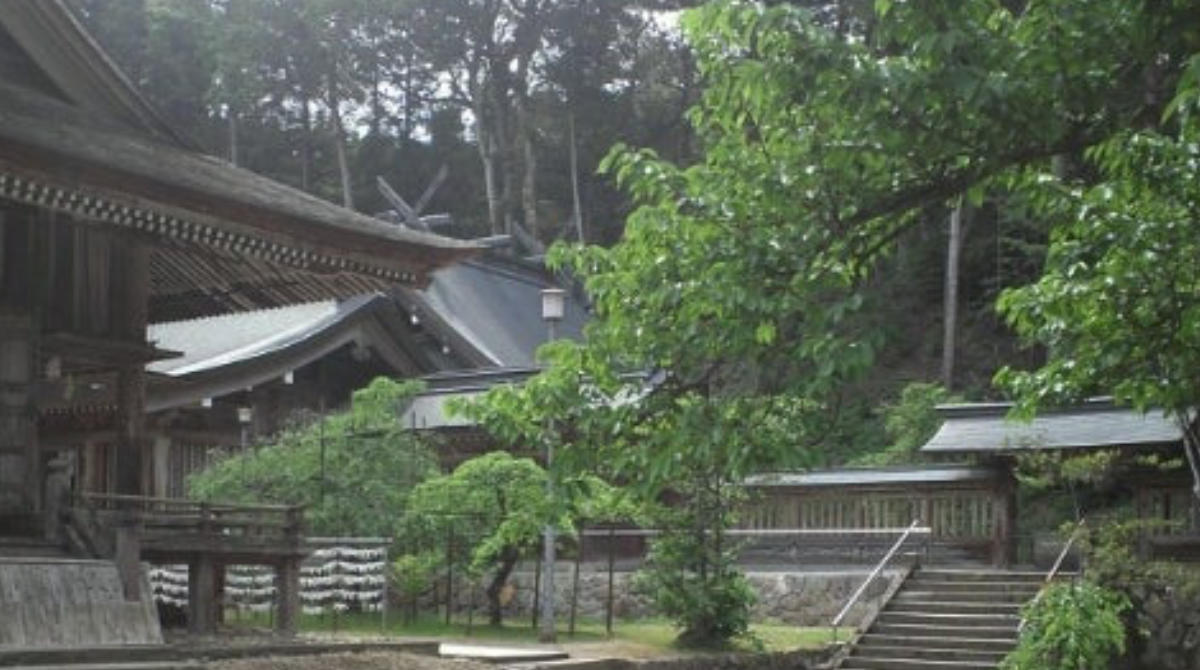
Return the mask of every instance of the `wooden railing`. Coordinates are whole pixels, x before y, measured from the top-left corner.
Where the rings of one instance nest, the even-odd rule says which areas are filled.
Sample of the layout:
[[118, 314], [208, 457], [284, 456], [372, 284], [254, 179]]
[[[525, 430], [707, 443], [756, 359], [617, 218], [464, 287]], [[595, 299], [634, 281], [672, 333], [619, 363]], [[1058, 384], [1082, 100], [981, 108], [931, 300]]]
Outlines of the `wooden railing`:
[[225, 538], [241, 538], [265, 541], [299, 541], [303, 526], [303, 508], [298, 506], [215, 503], [187, 500], [124, 495], [84, 493], [80, 498], [92, 518], [107, 526], [123, 518], [139, 524], [143, 537], [153, 538], [157, 535], [218, 535]]

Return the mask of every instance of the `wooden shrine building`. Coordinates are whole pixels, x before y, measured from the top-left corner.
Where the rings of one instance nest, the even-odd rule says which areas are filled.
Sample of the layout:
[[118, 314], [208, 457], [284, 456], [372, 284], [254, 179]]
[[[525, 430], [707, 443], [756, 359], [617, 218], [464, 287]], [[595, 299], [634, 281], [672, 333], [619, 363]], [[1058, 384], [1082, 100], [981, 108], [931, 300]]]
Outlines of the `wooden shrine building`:
[[475, 245], [398, 227], [352, 212], [202, 153], [166, 125], [58, 0], [6, 0], [0, 15], [0, 535], [36, 531], [52, 521], [63, 486], [48, 476], [62, 446], [96, 435], [78, 470], [108, 473], [112, 492], [133, 497], [150, 493], [156, 461], [144, 426], [147, 401], [146, 365], [180, 355], [147, 341], [147, 324], [349, 297], [402, 285], [423, 288], [434, 270], [474, 254]]
[[1200, 510], [1191, 491], [1193, 481], [1186, 467], [1149, 467], [1139, 463], [1140, 457], [1157, 456], [1161, 460], [1182, 460], [1182, 431], [1176, 420], [1156, 410], [1145, 413], [1114, 405], [1110, 400], [1101, 397], [1073, 407], [1044, 411], [1028, 423], [1007, 418], [1012, 406], [1006, 403], [971, 403], [939, 406], [938, 411], [944, 420], [938, 432], [921, 448], [922, 454], [939, 459], [969, 459], [1011, 472], [1019, 455], [1037, 452], [1056, 452], [1064, 455], [1113, 450], [1127, 463], [1112, 495], [1128, 500], [1139, 519], [1156, 522], [1157, 528], [1144, 532], [1140, 542], [1144, 557], [1200, 560]]
[[[160, 348], [181, 352], [180, 356], [148, 364], [147, 432], [155, 453], [151, 488], [156, 496], [183, 497], [186, 477], [232, 449], [268, 440], [282, 428], [346, 405], [352, 393], [378, 376], [425, 379], [429, 390], [414, 403], [422, 406], [451, 387], [465, 386], [449, 380], [489, 380], [514, 366], [532, 366], [534, 349], [545, 339], [545, 327], [540, 318], [540, 292], [556, 282], [543, 268], [522, 260], [497, 254], [485, 254], [436, 271], [428, 285], [277, 308], [150, 324], [148, 337]], [[586, 314], [573, 300], [559, 331], [566, 337], [579, 337]], [[86, 491], [106, 491], [102, 472], [82, 472], [80, 488]], [[456, 463], [462, 436], [456, 434], [443, 441], [443, 463]], [[222, 332], [221, 339], [209, 337], [210, 332]], [[404, 422], [413, 423], [410, 409]]]
[[809, 565], [834, 565], [847, 562], [875, 562], [895, 540], [896, 535], [914, 521], [930, 528], [929, 560], [940, 562], [987, 562], [1003, 566], [1012, 563], [1012, 536], [1015, 520], [1015, 482], [1004, 468], [966, 465], [828, 469], [803, 472], [765, 473], [749, 477], [745, 483], [751, 498], [741, 524], [747, 530], [796, 529], [798, 535], [755, 538], [745, 553], [759, 561]]

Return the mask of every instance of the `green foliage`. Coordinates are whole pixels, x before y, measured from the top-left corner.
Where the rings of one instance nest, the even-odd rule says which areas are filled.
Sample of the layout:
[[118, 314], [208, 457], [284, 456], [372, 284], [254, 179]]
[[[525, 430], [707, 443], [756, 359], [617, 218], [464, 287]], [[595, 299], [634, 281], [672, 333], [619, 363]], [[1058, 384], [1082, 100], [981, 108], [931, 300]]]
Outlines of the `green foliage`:
[[381, 377], [353, 395], [351, 409], [282, 433], [272, 443], [231, 455], [188, 480], [189, 495], [200, 500], [304, 505], [309, 533], [341, 536], [350, 535], [391, 537], [396, 533], [411, 488], [437, 471], [436, 460], [427, 445], [398, 421], [399, 412], [420, 386], [418, 382], [398, 382]]
[[1031, 450], [1017, 455], [1015, 473], [1021, 484], [1036, 490], [1044, 490], [1054, 487], [1085, 487], [1097, 490], [1103, 490], [1112, 484], [1113, 480], [1127, 465], [1120, 450], [1110, 449], [1078, 454], [1047, 450]]
[[1187, 136], [1176, 138], [1151, 132], [1122, 134], [1089, 152], [1090, 163], [1103, 177], [1097, 185], [1085, 186], [1048, 180], [1041, 188], [1029, 187], [1040, 213], [1057, 225], [1044, 277], [1035, 284], [1005, 293], [998, 306], [1019, 333], [1053, 352], [1047, 364], [1035, 372], [1002, 371], [997, 380], [1020, 398], [1025, 409], [1100, 392], [1111, 393], [1118, 401], [1143, 409], [1156, 405], [1178, 413], [1200, 401], [1200, 383], [1191, 372], [1199, 361], [1200, 325], [1200, 273], [1194, 260], [1200, 249], [1200, 152]]
[[583, 279], [595, 313], [585, 344], [555, 343], [542, 350], [550, 369], [521, 388], [494, 389], [471, 413], [505, 440], [524, 445], [556, 444], [563, 471], [592, 469], [628, 482], [646, 494], [714, 481], [736, 482], [754, 470], [817, 464], [831, 447], [846, 386], [862, 379], [876, 359], [883, 336], [864, 312], [864, 285], [901, 236], [931, 210], [964, 195], [982, 205], [981, 195], [1025, 186], [1014, 177], [1096, 144], [1145, 118], [1150, 95], [1144, 73], [1153, 69], [1169, 86], [1196, 40], [1190, 2], [1130, 3], [1123, 0], [1054, 0], [1013, 6], [997, 1], [882, 3], [847, 30], [792, 4], [723, 0], [685, 14], [684, 26], [707, 90], [689, 117], [706, 151], [701, 161], [685, 168], [663, 160], [653, 151], [618, 145], [602, 166], [635, 200], [622, 240], [611, 249], [557, 247], [549, 262]]
[[423, 553], [409, 553], [400, 556], [393, 561], [390, 575], [395, 592], [410, 600], [414, 599], [423, 593], [432, 585], [441, 561], [440, 557], [431, 551]]
[[919, 459], [918, 451], [936, 432], [942, 423], [936, 412], [936, 405], [961, 400], [939, 384], [915, 382], [908, 385], [903, 389], [897, 402], [884, 406], [884, 425], [890, 444], [885, 450], [862, 457], [857, 462], [864, 465], [889, 465], [913, 463]]
[[444, 562], [456, 562], [477, 573], [491, 569], [509, 556], [518, 557], [521, 553], [537, 544], [542, 529], [553, 513], [546, 496], [545, 471], [529, 458], [517, 458], [506, 452], [492, 452], [464, 462], [451, 473], [431, 478], [418, 485], [412, 492], [403, 522], [404, 536], [409, 546], [444, 547], [448, 537], [457, 544], [465, 543], [469, 550], [457, 556], [441, 556]]
[[687, 647], [724, 647], [733, 639], [747, 636], [749, 631], [749, 612], [756, 598], [744, 576], [737, 570], [737, 545], [724, 533], [733, 522], [734, 511], [743, 497], [739, 488], [718, 481], [684, 484], [676, 488], [673, 505], [656, 507], [651, 519], [665, 531], [653, 540], [646, 562], [637, 576], [636, 587], [652, 597], [659, 612], [671, 619], [679, 630], [678, 643]]
[[1129, 602], [1124, 596], [1088, 581], [1076, 583], [1056, 583], [1045, 588], [1039, 599], [1022, 609], [1025, 624], [1016, 649], [1006, 657], [1001, 667], [1005, 670], [1092, 670], [1106, 667], [1111, 658], [1125, 651], [1125, 632], [1121, 616], [1129, 607]]
[[594, 478], [572, 481], [552, 498], [547, 495], [546, 472], [530, 458], [518, 458], [499, 450], [464, 462], [451, 473], [429, 479], [413, 489], [403, 522], [403, 543], [409, 552], [429, 552], [437, 556], [438, 564], [461, 566], [474, 578], [488, 578], [487, 593], [491, 623], [499, 625], [501, 618], [501, 591], [517, 561], [540, 546], [543, 528], [552, 522], [561, 534], [573, 534], [575, 521], [585, 513], [598, 518], [625, 514], [619, 495]]

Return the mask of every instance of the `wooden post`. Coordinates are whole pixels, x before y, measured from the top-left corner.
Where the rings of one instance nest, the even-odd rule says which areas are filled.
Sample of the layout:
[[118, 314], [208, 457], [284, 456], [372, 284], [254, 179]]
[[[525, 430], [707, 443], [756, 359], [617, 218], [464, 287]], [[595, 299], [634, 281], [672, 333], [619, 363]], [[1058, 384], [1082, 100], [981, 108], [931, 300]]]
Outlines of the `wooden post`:
[[[150, 467], [152, 459], [148, 455], [149, 445], [144, 432], [145, 410], [145, 392], [144, 361], [138, 360], [123, 365], [118, 369], [117, 382], [118, 419], [120, 426], [116, 458], [117, 464], [116, 491], [121, 494], [143, 495], [151, 492], [153, 474]], [[114, 334], [139, 343], [145, 343], [148, 308], [150, 249], [145, 245], [123, 240], [120, 249], [120, 262], [114, 268], [122, 281], [111, 283], [120, 293], [109, 303], [113, 313], [109, 321]]]
[[40, 496], [34, 470], [36, 458], [36, 428], [32, 409], [35, 350], [33, 326], [28, 318], [19, 316], [15, 317], [0, 314], [0, 513], [31, 512]]
[[1011, 471], [1005, 470], [1001, 480], [994, 492], [994, 505], [995, 527], [993, 533], [993, 547], [992, 554], [993, 564], [999, 567], [1005, 568], [1012, 564], [1015, 558], [1016, 538], [1015, 532], [1016, 514], [1016, 488]]
[[540, 553], [538, 554], [535, 563], [534, 585], [531, 618], [531, 625], [535, 630], [538, 626], [540, 607], [541, 581], [541, 572], [542, 566]]
[[276, 582], [277, 604], [277, 615], [275, 619], [275, 632], [280, 635], [291, 637], [297, 633], [298, 613], [300, 606], [300, 559], [295, 557], [288, 557], [277, 567]]
[[451, 622], [453, 606], [453, 533], [451, 528], [447, 534], [447, 547], [446, 551], [447, 563], [447, 573], [445, 586], [446, 600], [445, 623], [448, 627]]
[[140, 539], [140, 532], [138, 519], [133, 511], [119, 512], [116, 527], [116, 535], [115, 562], [122, 585], [125, 601], [135, 602], [141, 600]]
[[215, 627], [214, 609], [215, 579], [214, 564], [211, 556], [207, 554], [198, 554], [189, 563], [189, 598], [188, 602], [189, 612], [189, 632], [193, 634], [209, 634], [213, 632]]
[[615, 538], [615, 528], [610, 525], [608, 540], [608, 565], [607, 563], [608, 574], [606, 608], [606, 632], [609, 637], [612, 637], [613, 629], [614, 591]]
[[575, 558], [569, 620], [568, 635], [573, 637], [575, 633], [578, 597], [580, 578], [580, 569], [584, 546], [585, 534], [585, 526], [580, 524]]

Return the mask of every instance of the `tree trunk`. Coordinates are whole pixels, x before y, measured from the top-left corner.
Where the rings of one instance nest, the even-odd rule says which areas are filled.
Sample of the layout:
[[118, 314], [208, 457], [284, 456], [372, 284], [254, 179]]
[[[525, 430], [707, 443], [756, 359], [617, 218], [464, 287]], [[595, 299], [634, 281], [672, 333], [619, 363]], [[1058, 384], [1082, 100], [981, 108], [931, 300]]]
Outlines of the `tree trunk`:
[[572, 186], [573, 208], [573, 216], [578, 242], [582, 244], [586, 243], [579, 185], [578, 164], [578, 155], [576, 129], [575, 115], [573, 110], [569, 115], [570, 153], [570, 163]]
[[517, 562], [519, 554], [515, 548], [509, 547], [501, 553], [500, 562], [486, 590], [486, 594], [488, 601], [488, 608], [489, 624], [497, 627], [502, 625], [502, 609], [501, 596], [503, 589]]
[[340, 110], [340, 101], [336, 92], [336, 80], [331, 72], [329, 78], [329, 97], [330, 117], [335, 145], [336, 156], [340, 175], [344, 206], [349, 209], [354, 209], [352, 186], [347, 154], [345, 133]]
[[481, 128], [477, 130], [477, 143], [484, 175], [485, 194], [487, 200], [489, 225], [493, 235], [503, 234], [503, 227], [499, 195], [497, 188], [495, 169], [494, 142], [489, 133], [484, 132]]
[[962, 229], [963, 201], [960, 196], [951, 213], [949, 224], [949, 238], [944, 293], [944, 321], [941, 376], [943, 386], [948, 390], [953, 389], [956, 353], [956, 336], [958, 316], [958, 296], [960, 261], [963, 237]]
[[311, 167], [312, 145], [312, 125], [310, 103], [309, 97], [306, 93], [301, 101], [301, 115], [303, 127], [303, 134], [300, 152], [301, 189], [306, 192], [311, 192]]
[[485, 103], [480, 99], [483, 93], [477, 93], [475, 102], [472, 106], [472, 111], [475, 117], [476, 133], [476, 141], [483, 171], [484, 181], [488, 210], [488, 219], [492, 235], [498, 235], [504, 232], [503, 227], [500, 201], [496, 179], [496, 155], [497, 149], [494, 137], [488, 125]]
[[235, 166], [239, 165], [239, 146], [238, 129], [237, 114], [231, 106], [229, 110], [228, 128], [229, 130], [229, 162]]
[[537, 163], [531, 128], [523, 104], [520, 112], [521, 136], [523, 152], [522, 206], [525, 229], [536, 239], [539, 233], [538, 226], [536, 179]]
[[[348, 163], [344, 133], [335, 128], [335, 139], [337, 159], [341, 178], [341, 183], [343, 195], [343, 205], [349, 209], [354, 209], [354, 205], [350, 172]], [[341, 128], [340, 121], [336, 121], [338, 128]]]
[[1193, 479], [1193, 505], [1200, 505], [1200, 438], [1195, 421], [1191, 417], [1192, 411], [1188, 409], [1174, 411], [1175, 419], [1181, 429], [1183, 437], [1183, 446], [1187, 460]]

